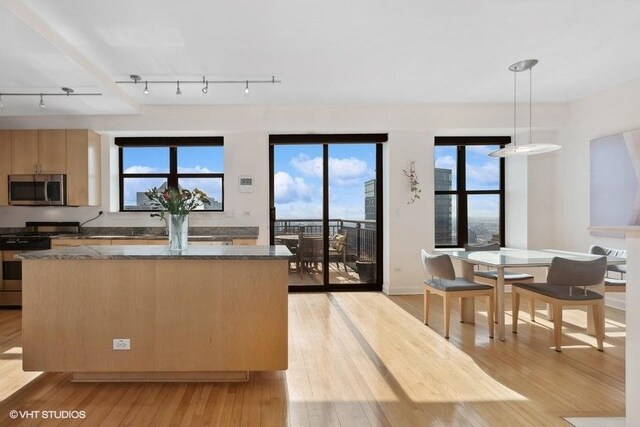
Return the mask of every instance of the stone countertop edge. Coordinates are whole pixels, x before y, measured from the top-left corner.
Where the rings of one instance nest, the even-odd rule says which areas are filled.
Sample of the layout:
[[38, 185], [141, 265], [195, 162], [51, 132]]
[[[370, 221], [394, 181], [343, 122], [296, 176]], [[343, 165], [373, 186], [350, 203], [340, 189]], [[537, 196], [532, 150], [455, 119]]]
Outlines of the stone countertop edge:
[[64, 247], [41, 251], [32, 251], [15, 255], [15, 259], [26, 261], [37, 260], [129, 260], [162, 259], [209, 260], [286, 260], [293, 255], [284, 245], [270, 246], [246, 246], [242, 245], [236, 246], [191, 246], [182, 252], [170, 251], [167, 246], [149, 245], [132, 245], [124, 246], [86, 245], [88, 246]]
[[[59, 239], [72, 239], [95, 240], [168, 240], [168, 235], [103, 235], [99, 236], [91, 235], [84, 235], [67, 235], [51, 236], [52, 240]], [[239, 235], [235, 234], [231, 235], [226, 235], [223, 234], [219, 235], [189, 235], [187, 240], [194, 241], [230, 241], [236, 239], [257, 239], [258, 235]]]

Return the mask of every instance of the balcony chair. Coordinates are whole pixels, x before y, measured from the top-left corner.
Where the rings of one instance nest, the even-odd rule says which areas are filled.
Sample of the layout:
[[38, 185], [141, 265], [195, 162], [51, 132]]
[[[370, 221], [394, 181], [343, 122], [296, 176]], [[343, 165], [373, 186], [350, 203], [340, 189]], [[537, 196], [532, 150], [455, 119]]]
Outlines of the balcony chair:
[[424, 281], [424, 324], [428, 325], [430, 293], [440, 295], [443, 299], [444, 321], [444, 334], [445, 338], [449, 338], [451, 298], [457, 298], [482, 296], [487, 297], [487, 314], [489, 335], [492, 339], [494, 334], [493, 308], [494, 300], [494, 291], [492, 286], [476, 283], [460, 277], [456, 277], [452, 262], [449, 256], [445, 254], [432, 255], [422, 248], [421, 254], [423, 267], [426, 273], [430, 277]]
[[607, 266], [607, 259], [603, 257], [588, 261], [577, 261], [558, 257], [554, 257], [548, 270], [547, 283], [513, 283], [512, 288], [513, 332], [517, 334], [520, 295], [527, 295], [531, 301], [537, 298], [553, 306], [554, 339], [556, 352], [561, 352], [562, 318], [562, 310], [564, 306], [590, 306], [593, 314], [598, 350], [603, 351], [604, 327], [604, 300], [602, 295], [586, 289], [587, 287], [602, 284]]
[[[474, 272], [474, 281], [480, 283], [491, 285], [495, 288], [497, 285], [497, 270], [481, 270], [479, 265], [477, 268]], [[504, 281], [505, 285], [510, 285], [515, 282], [524, 283], [534, 283], [534, 276], [524, 273], [518, 273], [504, 270]], [[464, 245], [465, 251], [473, 252], [476, 251], [501, 251], [500, 243], [480, 244], [467, 244]], [[532, 302], [529, 307], [531, 318], [535, 320], [535, 306]], [[497, 310], [497, 301], [494, 301], [494, 306]], [[494, 314], [494, 318], [497, 318], [497, 312]], [[497, 293], [495, 293], [496, 297], [497, 299]]]
[[329, 254], [329, 261], [335, 262], [338, 270], [339, 270], [339, 262], [341, 261], [344, 266], [345, 272], [347, 272], [346, 254], [347, 236], [347, 230], [342, 229], [335, 235], [330, 239]]
[[[626, 265], [611, 265], [607, 267], [607, 273], [604, 279], [605, 285], [605, 292], [626, 292], [626, 281], [625, 277], [626, 273]], [[627, 259], [627, 251], [623, 250], [607, 248], [596, 245], [592, 245], [589, 250], [589, 254], [611, 256]], [[618, 274], [620, 277], [611, 277], [612, 274]]]
[[299, 233], [298, 258], [298, 270], [301, 277], [303, 269], [309, 272], [313, 269], [318, 269], [318, 263], [322, 263], [323, 259], [323, 240], [322, 235], [314, 234], [309, 234]]

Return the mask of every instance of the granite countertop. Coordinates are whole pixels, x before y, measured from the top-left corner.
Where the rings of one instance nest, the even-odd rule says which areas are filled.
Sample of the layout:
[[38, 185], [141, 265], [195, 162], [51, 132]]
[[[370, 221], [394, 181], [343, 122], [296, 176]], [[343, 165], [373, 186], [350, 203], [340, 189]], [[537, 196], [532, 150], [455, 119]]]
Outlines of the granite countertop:
[[209, 260], [217, 259], [236, 260], [259, 260], [288, 259], [292, 254], [285, 245], [269, 246], [190, 246], [183, 252], [177, 252], [169, 251], [168, 247], [155, 245], [125, 245], [121, 246], [89, 245], [88, 246], [66, 247], [42, 251], [31, 251], [16, 255], [14, 259], [25, 260], [129, 260], [152, 259], [189, 259], [196, 260], [200, 259]]
[[[167, 240], [166, 229], [162, 227], [83, 227], [81, 233], [76, 235], [65, 235], [53, 236], [52, 239], [93, 239], [132, 240]], [[189, 232], [189, 240], [194, 241], [230, 241], [234, 239], [258, 239], [259, 231], [259, 227], [251, 226], [227, 226], [225, 227], [190, 227]]]

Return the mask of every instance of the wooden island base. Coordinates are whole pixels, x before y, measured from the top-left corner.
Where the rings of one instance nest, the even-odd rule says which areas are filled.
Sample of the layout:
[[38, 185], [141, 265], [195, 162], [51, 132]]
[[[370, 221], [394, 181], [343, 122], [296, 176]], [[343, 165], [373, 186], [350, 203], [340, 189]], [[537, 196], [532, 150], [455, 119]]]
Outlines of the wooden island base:
[[[248, 381], [248, 372], [286, 370], [288, 366], [288, 258], [290, 254], [286, 247], [234, 246], [190, 247], [187, 253], [175, 256], [158, 246], [87, 246], [57, 249], [23, 255], [23, 370], [28, 371], [71, 372], [75, 381], [115, 382]], [[129, 349], [116, 349], [115, 340], [128, 340]]]

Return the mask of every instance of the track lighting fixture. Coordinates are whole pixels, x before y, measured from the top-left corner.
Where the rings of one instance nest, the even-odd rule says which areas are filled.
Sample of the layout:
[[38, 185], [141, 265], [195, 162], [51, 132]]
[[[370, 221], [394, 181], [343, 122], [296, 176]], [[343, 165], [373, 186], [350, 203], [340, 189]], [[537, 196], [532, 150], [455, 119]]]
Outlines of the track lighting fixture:
[[[143, 94], [149, 94], [149, 85], [158, 84], [167, 84], [176, 85], [176, 95], [181, 95], [182, 93], [180, 85], [189, 84], [197, 84], [202, 85], [201, 90], [203, 94], [207, 94], [209, 90], [209, 84], [244, 84], [244, 94], [248, 97], [250, 93], [249, 84], [264, 84], [269, 83], [271, 84], [282, 83], [282, 80], [276, 80], [274, 75], [271, 79], [265, 80], [208, 80], [204, 75], [201, 80], [144, 80], [144, 87]], [[129, 76], [131, 80], [120, 81], [116, 81], [117, 84], [137, 84], [143, 81], [140, 75], [133, 74]]]
[[101, 96], [103, 93], [75, 93], [73, 89], [66, 87], [62, 87], [61, 89], [63, 93], [48, 93], [44, 92], [36, 93], [0, 93], [0, 108], [4, 108], [3, 97], [40, 97], [39, 106], [41, 108], [46, 108], [44, 97], [57, 96]]

